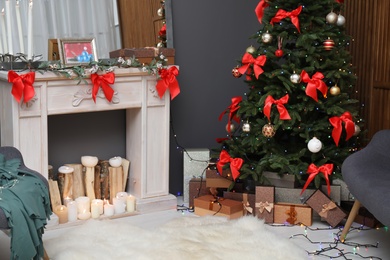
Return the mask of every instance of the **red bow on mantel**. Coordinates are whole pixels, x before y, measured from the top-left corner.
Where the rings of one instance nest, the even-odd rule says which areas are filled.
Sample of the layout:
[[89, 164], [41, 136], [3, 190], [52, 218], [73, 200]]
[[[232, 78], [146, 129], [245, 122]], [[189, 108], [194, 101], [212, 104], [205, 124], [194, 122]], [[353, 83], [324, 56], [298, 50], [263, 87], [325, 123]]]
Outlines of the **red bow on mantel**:
[[226, 150], [222, 150], [220, 154], [220, 156], [219, 160], [217, 164], [217, 168], [219, 173], [222, 174], [222, 168], [226, 163], [230, 163], [230, 167], [233, 179], [234, 180], [239, 177], [240, 173], [239, 171], [244, 161], [240, 158], [234, 158], [230, 157], [230, 156]]
[[237, 117], [236, 113], [240, 107], [239, 104], [242, 100], [242, 97], [240, 96], [236, 96], [231, 99], [232, 102], [230, 106], [229, 106], [221, 113], [219, 117], [219, 121], [221, 121], [222, 118], [226, 111], [229, 111], [228, 122], [228, 132], [230, 133], [231, 120], [233, 119], [234, 120], [238, 123], [240, 123], [240, 119]]
[[284, 105], [285, 104], [287, 104], [289, 97], [289, 96], [287, 93], [286, 95], [278, 100], [276, 100], [271, 96], [269, 96], [266, 98], [264, 107], [263, 112], [267, 117], [270, 122], [270, 116], [271, 108], [272, 104], [276, 104], [278, 111], [280, 115], [280, 119], [283, 120], [290, 120], [291, 118], [287, 110]]
[[23, 97], [25, 104], [33, 98], [35, 94], [35, 90], [34, 89], [33, 84], [35, 80], [35, 72], [29, 72], [25, 74], [18, 75], [15, 71], [11, 70], [8, 73], [8, 82], [13, 83], [11, 92], [17, 102], [20, 103], [20, 101]]
[[111, 72], [101, 75], [96, 74], [98, 73], [91, 74], [91, 80], [93, 84], [92, 94], [92, 98], [96, 104], [96, 96], [100, 87], [101, 87], [107, 100], [110, 102], [112, 101], [112, 98], [114, 94], [114, 90], [111, 88], [109, 84], [114, 84], [115, 80], [115, 75], [113, 72]]
[[266, 55], [261, 55], [256, 58], [256, 59], [250, 54], [246, 52], [243, 56], [242, 60], [242, 64], [243, 64], [238, 70], [241, 74], [245, 74], [245, 73], [248, 69], [250, 65], [253, 65], [253, 68], [256, 78], [260, 77], [258, 76], [263, 73], [263, 69], [259, 66], [263, 66], [265, 64], [266, 60]]
[[328, 194], [329, 196], [331, 191], [329, 178], [328, 176], [332, 173], [333, 169], [333, 164], [325, 164], [319, 167], [317, 167], [314, 163], [310, 164], [306, 172], [310, 174], [301, 192], [301, 194], [303, 193], [308, 186], [318, 173], [322, 172], [324, 175], [327, 185], [328, 190]]
[[161, 79], [157, 82], [156, 89], [160, 98], [162, 98], [166, 90], [169, 89], [171, 98], [172, 101], [180, 92], [180, 88], [177, 80], [176, 77], [179, 73], [179, 71], [176, 66], [173, 66], [167, 69], [160, 69], [158, 72], [160, 76]]
[[307, 96], [309, 96], [315, 100], [317, 102], [318, 102], [317, 91], [317, 89], [322, 93], [324, 97], [326, 97], [328, 89], [327, 85], [321, 80], [324, 78], [323, 73], [317, 72], [310, 78], [307, 72], [303, 70], [301, 73], [301, 78], [303, 82], [308, 83], [305, 91]]
[[352, 119], [352, 116], [349, 111], [345, 112], [339, 117], [336, 116], [329, 119], [329, 121], [334, 128], [332, 131], [332, 136], [335, 142], [336, 146], [338, 146], [342, 131], [342, 122], [344, 122], [347, 135], [346, 136], [346, 140], [347, 140], [352, 137], [355, 132], [355, 125]]
[[262, 23], [262, 18], [264, 13], [264, 9], [270, 5], [264, 0], [261, 0], [258, 4], [255, 9], [255, 12], [259, 22]]
[[281, 9], [279, 9], [275, 16], [271, 19], [270, 24], [274, 25], [273, 24], [273, 23], [278, 22], [285, 18], [289, 17], [291, 20], [291, 21], [295, 26], [298, 30], [298, 32], [300, 32], [300, 28], [298, 16], [300, 13], [302, 9], [302, 6], [299, 6], [298, 8], [290, 12], [286, 12], [285, 10]]

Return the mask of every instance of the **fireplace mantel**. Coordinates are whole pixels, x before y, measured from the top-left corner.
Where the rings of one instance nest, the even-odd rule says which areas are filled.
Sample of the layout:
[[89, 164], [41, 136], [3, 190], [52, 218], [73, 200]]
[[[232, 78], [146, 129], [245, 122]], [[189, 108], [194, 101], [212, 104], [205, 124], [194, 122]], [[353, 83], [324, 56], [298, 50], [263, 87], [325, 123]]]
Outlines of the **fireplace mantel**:
[[115, 69], [115, 84], [111, 85], [115, 92], [112, 102], [107, 101], [102, 93], [99, 93], [95, 103], [91, 98], [92, 83], [87, 79], [88, 84], [56, 75], [50, 71], [43, 74], [36, 72], [36, 78], [34, 83], [35, 97], [27, 103], [18, 103], [11, 94], [12, 84], [7, 81], [8, 72], [0, 72], [0, 101], [1, 109], [0, 118], [2, 146], [14, 146], [20, 150], [27, 166], [39, 172], [47, 178], [48, 174], [48, 116], [54, 115], [125, 109], [126, 113], [126, 158], [131, 161], [130, 174], [126, 191], [138, 197], [137, 207], [141, 211], [145, 211], [169, 209], [177, 207], [176, 198], [169, 193], [169, 113], [170, 105], [168, 91], [161, 100], [156, 91], [156, 77], [141, 71], [137, 68]]

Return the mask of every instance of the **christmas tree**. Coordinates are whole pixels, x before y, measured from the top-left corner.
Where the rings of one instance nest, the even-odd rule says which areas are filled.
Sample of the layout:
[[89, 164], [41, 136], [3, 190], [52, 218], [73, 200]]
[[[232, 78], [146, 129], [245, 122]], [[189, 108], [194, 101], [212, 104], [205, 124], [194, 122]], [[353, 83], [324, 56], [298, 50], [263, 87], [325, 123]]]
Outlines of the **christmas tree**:
[[228, 138], [219, 139], [222, 148], [217, 165], [220, 171], [224, 167], [231, 167], [233, 179], [252, 179], [262, 184], [268, 184], [263, 174], [264, 170], [284, 174], [294, 174], [304, 187], [313, 182], [317, 188], [324, 178], [328, 184], [332, 178], [341, 178], [341, 166], [345, 158], [359, 147], [360, 131], [363, 121], [358, 115], [359, 103], [353, 96], [353, 89], [356, 79], [351, 62], [351, 57], [347, 49], [351, 41], [344, 28], [345, 19], [342, 15], [344, 6], [341, 0], [261, 0], [255, 8], [254, 14], [258, 17], [260, 30], [252, 37], [256, 39], [257, 46], [249, 46], [236, 67], [231, 71], [236, 78], [243, 76], [249, 88], [243, 97], [233, 97], [232, 102], [222, 113], [219, 119], [228, 117], [227, 131], [229, 132]]

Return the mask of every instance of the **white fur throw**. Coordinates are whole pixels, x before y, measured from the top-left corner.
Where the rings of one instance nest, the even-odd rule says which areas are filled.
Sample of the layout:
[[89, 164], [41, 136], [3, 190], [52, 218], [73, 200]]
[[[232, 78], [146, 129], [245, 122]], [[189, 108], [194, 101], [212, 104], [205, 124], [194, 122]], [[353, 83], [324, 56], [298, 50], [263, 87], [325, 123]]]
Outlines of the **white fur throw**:
[[271, 231], [269, 227], [260, 220], [254, 217], [244, 217], [229, 221], [224, 218], [207, 216], [208, 217], [183, 217], [175, 219], [159, 228], [152, 230], [143, 229], [123, 222], [119, 224], [113, 220], [90, 221], [63, 234], [59, 237], [45, 241], [45, 247], [51, 259], [60, 260], [76, 259], [81, 260], [116, 259], [135, 259], [139, 260], [160, 259], [174, 260], [179, 259], [225, 259], [247, 259], [298, 260], [307, 259], [307, 253], [287, 238], [279, 236]]

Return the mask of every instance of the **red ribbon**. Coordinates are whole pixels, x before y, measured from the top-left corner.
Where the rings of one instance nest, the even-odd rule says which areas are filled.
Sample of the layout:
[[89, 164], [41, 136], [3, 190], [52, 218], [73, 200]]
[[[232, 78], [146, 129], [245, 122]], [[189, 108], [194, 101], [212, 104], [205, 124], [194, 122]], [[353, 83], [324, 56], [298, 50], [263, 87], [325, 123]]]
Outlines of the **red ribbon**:
[[110, 103], [114, 94], [114, 90], [111, 88], [109, 84], [114, 84], [115, 80], [115, 75], [113, 72], [111, 72], [101, 75], [96, 74], [98, 73], [91, 74], [91, 80], [93, 84], [92, 94], [92, 98], [96, 104], [96, 98], [99, 88], [100, 87], [101, 87], [107, 100], [108, 100]]
[[327, 185], [328, 195], [330, 195], [331, 190], [330, 186], [329, 175], [332, 173], [333, 169], [333, 164], [325, 164], [319, 167], [317, 167], [314, 163], [310, 164], [306, 172], [310, 174], [301, 192], [301, 194], [303, 193], [308, 186], [318, 173], [322, 172], [325, 178]]
[[317, 91], [317, 89], [322, 93], [324, 97], [326, 97], [328, 88], [327, 86], [322, 80], [324, 77], [322, 73], [318, 72], [317, 72], [310, 78], [306, 71], [303, 70], [301, 73], [301, 78], [303, 82], [308, 83], [306, 87], [306, 95], [309, 96], [318, 102]]
[[23, 95], [24, 101], [24, 102], [28, 102], [29, 101], [33, 98], [35, 94], [35, 90], [34, 89], [33, 84], [35, 80], [35, 72], [29, 72], [25, 74], [19, 75], [15, 72], [15, 71], [11, 70], [8, 73], [8, 82], [13, 83], [11, 92], [17, 102], [19, 103]]
[[299, 33], [300, 31], [300, 29], [298, 16], [300, 13], [302, 9], [302, 6], [299, 6], [298, 8], [290, 12], [286, 12], [285, 10], [281, 9], [279, 9], [275, 16], [271, 19], [270, 24], [274, 25], [273, 24], [273, 23], [278, 22], [285, 18], [289, 17], [291, 20], [291, 21], [295, 26], [298, 30]]
[[258, 4], [255, 9], [255, 12], [259, 22], [262, 23], [262, 18], [264, 13], [264, 9], [270, 5], [264, 0], [261, 0]]
[[237, 70], [242, 74], [244, 74], [248, 69], [250, 65], [253, 65], [254, 72], [257, 79], [259, 76], [259, 75], [263, 73], [263, 69], [259, 66], [263, 66], [264, 65], [266, 61], [266, 57], [265, 55], [261, 55], [256, 58], [256, 59], [250, 54], [246, 52], [243, 57], [242, 59], [242, 63], [243, 65]]
[[276, 100], [271, 96], [267, 96], [264, 107], [263, 111], [264, 113], [267, 117], [270, 122], [270, 116], [271, 108], [272, 104], [276, 104], [278, 112], [279, 112], [281, 121], [282, 120], [290, 120], [291, 118], [287, 110], [284, 105], [285, 104], [287, 104], [289, 97], [289, 96], [287, 93], [286, 95], [278, 100]]
[[162, 36], [166, 35], [166, 24], [164, 24], [161, 28], [159, 32], [159, 36]]
[[167, 69], [160, 69], [158, 72], [161, 78], [157, 83], [156, 87], [159, 97], [162, 98], [166, 90], [169, 89], [171, 98], [172, 101], [180, 92], [180, 88], [177, 80], [176, 77], [179, 73], [179, 71], [176, 66], [173, 66]]
[[228, 122], [228, 132], [230, 133], [231, 120], [233, 119], [234, 120], [238, 123], [240, 123], [240, 119], [238, 118], [236, 114], [239, 108], [240, 108], [239, 104], [242, 100], [242, 97], [240, 96], [236, 96], [231, 99], [232, 102], [230, 106], [229, 106], [221, 113], [219, 117], [219, 120], [220, 122], [224, 114], [228, 111], [229, 111]]
[[219, 160], [217, 164], [217, 168], [220, 174], [222, 174], [222, 168], [225, 164], [230, 163], [230, 167], [233, 179], [234, 181], [240, 174], [239, 169], [240, 169], [244, 161], [240, 158], [234, 158], [230, 157], [230, 156], [226, 150], [222, 150], [220, 154], [220, 156]]
[[332, 131], [332, 136], [336, 144], [337, 147], [338, 145], [342, 131], [342, 122], [344, 122], [347, 135], [346, 136], [346, 140], [347, 140], [352, 137], [355, 132], [355, 125], [352, 119], [352, 116], [349, 111], [345, 112], [339, 117], [336, 116], [329, 119], [329, 121], [334, 128]]

